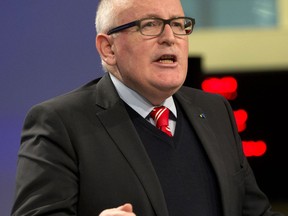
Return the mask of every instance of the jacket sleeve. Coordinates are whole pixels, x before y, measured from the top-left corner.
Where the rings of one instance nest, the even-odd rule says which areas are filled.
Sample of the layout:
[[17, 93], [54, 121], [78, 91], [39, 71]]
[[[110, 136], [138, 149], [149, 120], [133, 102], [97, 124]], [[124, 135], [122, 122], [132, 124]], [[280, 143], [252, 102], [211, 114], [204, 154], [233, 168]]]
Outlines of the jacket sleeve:
[[15, 199], [11, 214], [12, 216], [25, 215], [55, 215], [59, 216], [70, 215], [76, 215], [77, 194], [78, 192], [77, 157], [69, 138], [68, 134], [60, 117], [51, 107], [39, 105], [30, 110], [27, 115], [24, 124], [21, 137], [21, 143], [18, 155], [18, 159], [16, 179], [16, 190]]

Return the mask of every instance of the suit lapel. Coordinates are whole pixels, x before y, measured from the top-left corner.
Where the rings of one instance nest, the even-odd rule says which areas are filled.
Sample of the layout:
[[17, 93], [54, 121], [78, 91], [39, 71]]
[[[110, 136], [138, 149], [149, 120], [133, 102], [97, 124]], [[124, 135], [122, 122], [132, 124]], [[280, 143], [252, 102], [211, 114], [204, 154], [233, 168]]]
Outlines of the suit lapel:
[[133, 169], [136, 175], [137, 175], [145, 190], [157, 215], [168, 215], [167, 209], [163, 192], [162, 191], [161, 186], [155, 171], [143, 145], [122, 101], [119, 97], [108, 75], [105, 75], [99, 82], [97, 85], [97, 93], [96, 97], [97, 105], [104, 109], [96, 114], [102, 123], [111, 137], [113, 141], [117, 146]]

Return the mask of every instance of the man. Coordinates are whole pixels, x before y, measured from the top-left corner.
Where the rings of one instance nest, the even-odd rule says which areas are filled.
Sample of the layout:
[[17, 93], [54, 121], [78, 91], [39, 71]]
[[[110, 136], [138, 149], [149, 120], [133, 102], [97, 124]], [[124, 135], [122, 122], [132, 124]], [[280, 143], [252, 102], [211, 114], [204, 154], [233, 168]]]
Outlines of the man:
[[[19, 155], [16, 196], [12, 215], [98, 215], [102, 216], [113, 215], [174, 216], [178, 215], [217, 216], [268, 216], [281, 214], [272, 212], [268, 199], [259, 189], [252, 172], [243, 153], [232, 110], [227, 101], [222, 97], [182, 86], [186, 77], [188, 56], [188, 35], [193, 31], [194, 19], [185, 16], [179, 0], [101, 0], [97, 11], [96, 22], [97, 31], [96, 46], [102, 60], [103, 67], [107, 72], [102, 78], [93, 81], [78, 89], [35, 106], [29, 111], [24, 124]], [[168, 135], [155, 127], [150, 113], [154, 108], [164, 105], [170, 112], [169, 116]]]

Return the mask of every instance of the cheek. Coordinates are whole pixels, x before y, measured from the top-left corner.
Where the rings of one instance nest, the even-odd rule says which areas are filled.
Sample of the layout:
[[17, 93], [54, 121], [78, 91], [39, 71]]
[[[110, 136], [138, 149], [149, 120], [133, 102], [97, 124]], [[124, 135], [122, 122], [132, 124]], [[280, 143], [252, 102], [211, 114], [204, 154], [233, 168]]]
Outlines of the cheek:
[[134, 67], [141, 63], [141, 59], [143, 59], [143, 56], [148, 55], [146, 51], [144, 49], [137, 45], [138, 43], [139, 42], [132, 41], [128, 43], [124, 43], [120, 45], [119, 44], [117, 55], [118, 63], [121, 62], [121, 64], [125, 65], [129, 67], [133, 65]]
[[126, 64], [132, 71], [133, 69], [132, 73], [137, 73], [138, 71], [144, 75], [144, 71], [148, 69], [150, 61], [149, 62], [149, 57], [150, 55], [148, 51], [144, 49], [139, 49], [135, 48], [126, 51], [126, 58], [121, 60], [127, 61], [126, 62]]

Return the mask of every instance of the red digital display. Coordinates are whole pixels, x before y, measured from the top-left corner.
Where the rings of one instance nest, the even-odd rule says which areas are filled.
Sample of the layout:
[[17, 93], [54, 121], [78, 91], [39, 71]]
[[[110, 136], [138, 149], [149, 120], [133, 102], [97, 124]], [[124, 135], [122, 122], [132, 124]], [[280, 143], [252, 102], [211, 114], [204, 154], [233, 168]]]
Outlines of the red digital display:
[[[237, 81], [234, 77], [228, 76], [226, 76], [221, 78], [211, 77], [208, 78], [203, 81], [201, 86], [203, 90], [207, 92], [220, 94], [224, 96], [225, 98], [229, 100], [233, 100], [237, 98], [237, 89], [238, 85]], [[256, 157], [261, 156], [265, 153], [267, 148], [265, 142], [261, 140], [257, 141], [242, 141], [243, 149], [245, 156], [249, 157], [256, 156]], [[247, 125], [246, 123], [248, 119], [248, 113], [246, 110], [242, 109], [237, 109], [239, 110], [234, 110], [234, 114], [239, 133], [244, 131], [245, 130]]]

